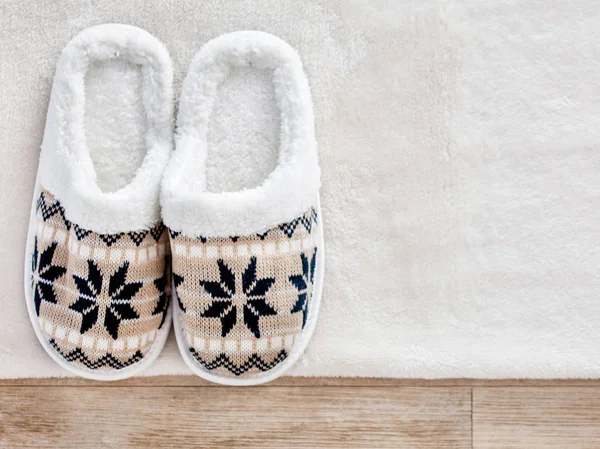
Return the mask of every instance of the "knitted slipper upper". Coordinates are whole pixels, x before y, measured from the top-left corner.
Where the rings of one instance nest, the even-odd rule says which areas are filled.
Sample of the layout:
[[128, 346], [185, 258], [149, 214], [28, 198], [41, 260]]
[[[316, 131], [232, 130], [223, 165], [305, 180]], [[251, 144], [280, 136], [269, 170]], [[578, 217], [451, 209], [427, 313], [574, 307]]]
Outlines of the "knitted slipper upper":
[[161, 222], [148, 230], [115, 234], [100, 234], [82, 228], [66, 219], [63, 206], [52, 194], [42, 189], [37, 204], [37, 226], [32, 257], [32, 278], [33, 300], [40, 327], [52, 347], [67, 361], [94, 370], [119, 370], [140, 361], [150, 351], [157, 337], [157, 332], [164, 325], [170, 299], [170, 272], [168, 260], [168, 233]]
[[202, 367], [215, 373], [239, 376], [255, 374], [269, 370], [287, 358], [306, 324], [312, 297], [318, 248], [319, 218], [315, 207], [288, 223], [282, 224], [263, 233], [244, 236], [192, 238], [171, 232], [173, 255], [173, 275], [177, 301], [181, 315], [181, 326], [187, 349], [193, 357]]

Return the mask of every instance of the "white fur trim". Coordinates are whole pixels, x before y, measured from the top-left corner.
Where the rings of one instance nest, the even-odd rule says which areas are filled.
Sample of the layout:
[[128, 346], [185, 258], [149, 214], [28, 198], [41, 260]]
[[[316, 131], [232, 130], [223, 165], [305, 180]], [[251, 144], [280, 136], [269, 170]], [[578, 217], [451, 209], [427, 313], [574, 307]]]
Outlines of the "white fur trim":
[[[164, 222], [172, 229], [189, 236], [219, 236], [246, 235], [265, 231], [279, 224], [294, 219], [315, 204], [320, 184], [320, 178], [310, 90], [298, 54], [284, 41], [267, 33], [252, 31], [241, 31], [220, 36], [204, 45], [192, 62], [185, 80], [181, 97], [177, 125], [176, 149], [165, 172], [161, 198]], [[281, 142], [277, 166], [259, 187], [232, 192], [214, 193], [206, 191], [205, 165], [207, 150], [208, 125], [219, 86], [228, 76], [230, 67], [251, 67], [274, 70], [273, 80], [277, 102], [281, 112]]]
[[[172, 146], [172, 69], [168, 52], [158, 40], [144, 30], [131, 26], [116, 24], [105, 24], [86, 29], [70, 41], [63, 51], [59, 60], [53, 85], [42, 147], [39, 172], [41, 185], [57, 197], [65, 208], [67, 218], [83, 228], [106, 234], [147, 229], [154, 225], [160, 217], [159, 197], [160, 183]], [[97, 184], [97, 177], [85, 140], [84, 128], [85, 88], [84, 77], [91, 63], [95, 61], [105, 61], [116, 58], [126, 59], [140, 66], [143, 78], [142, 91], [147, 126], [146, 145], [147, 151], [142, 163], [129, 185], [112, 192], [103, 192]]]

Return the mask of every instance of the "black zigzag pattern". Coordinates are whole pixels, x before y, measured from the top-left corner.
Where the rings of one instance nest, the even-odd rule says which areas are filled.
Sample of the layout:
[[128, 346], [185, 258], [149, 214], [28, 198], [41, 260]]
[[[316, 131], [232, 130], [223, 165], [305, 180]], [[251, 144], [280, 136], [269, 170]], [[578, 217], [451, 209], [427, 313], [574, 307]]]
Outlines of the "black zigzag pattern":
[[121, 369], [131, 365], [137, 362], [143, 358], [143, 354], [139, 350], [130, 358], [122, 362], [120, 361], [111, 354], [107, 354], [95, 361], [90, 360], [84, 353], [81, 348], [77, 348], [67, 354], [61, 351], [53, 338], [49, 342], [56, 351], [68, 361], [71, 362], [78, 361], [88, 368], [93, 369], [97, 369], [109, 366], [114, 369]]
[[164, 231], [166, 227], [162, 222], [156, 226], [149, 231], [153, 238], [158, 242]]
[[48, 204], [45, 194], [42, 192], [37, 202], [37, 210], [41, 211], [43, 221], [46, 221], [53, 216], [58, 213], [61, 217], [68, 231], [71, 227], [70, 221], [66, 219], [65, 213], [64, 209], [61, 204], [57, 201], [51, 204]]
[[311, 208], [311, 217], [312, 221], [315, 225], [318, 224], [317, 219], [317, 212], [315, 208]]
[[77, 238], [78, 240], [82, 240], [83, 239], [93, 231], [83, 229], [76, 224], [74, 226], [74, 230]]
[[[46, 194], [43, 191], [37, 201], [37, 208], [41, 213], [43, 221], [47, 220], [58, 213], [61, 217], [68, 231], [73, 226], [77, 240], [83, 240], [93, 231], [82, 228], [78, 224], [73, 224], [66, 218], [64, 208], [59, 201], [50, 202]], [[156, 226], [149, 230], [145, 230], [136, 232], [128, 232], [127, 235], [136, 246], [140, 245], [148, 234], [149, 232], [154, 239], [158, 242], [166, 228], [162, 222]], [[97, 234], [100, 238], [107, 246], [111, 246], [121, 239], [126, 233], [119, 233], [117, 234]]]
[[128, 232], [127, 234], [135, 245], [139, 246], [147, 235], [149, 231], [145, 230], [146, 231], [132, 232]]
[[298, 224], [298, 219], [295, 219], [290, 222], [279, 225], [279, 228], [290, 238], [292, 237]]
[[264, 372], [269, 370], [287, 358], [289, 356], [283, 348], [279, 353], [275, 359], [271, 363], [266, 363], [257, 353], [253, 353], [243, 365], [237, 365], [231, 361], [225, 353], [221, 353], [213, 362], [209, 363], [204, 360], [193, 347], [188, 349], [196, 360], [205, 368], [209, 370], [213, 370], [222, 366], [235, 375], [240, 376], [253, 368], [257, 368]]
[[307, 215], [303, 215], [287, 223], [279, 225], [279, 229], [290, 238], [292, 237], [297, 227], [302, 224], [307, 231], [311, 232], [313, 224], [317, 224], [317, 214], [315, 209], [312, 207], [310, 212], [307, 217]]
[[260, 238], [262, 240], [264, 240], [267, 235], [268, 235], [271, 230], [270, 229], [261, 234], [256, 234], [256, 236]]
[[104, 241], [107, 246], [112, 246], [112, 244], [116, 243], [123, 235], [123, 233], [120, 233], [116, 234], [98, 234], [100, 238]]

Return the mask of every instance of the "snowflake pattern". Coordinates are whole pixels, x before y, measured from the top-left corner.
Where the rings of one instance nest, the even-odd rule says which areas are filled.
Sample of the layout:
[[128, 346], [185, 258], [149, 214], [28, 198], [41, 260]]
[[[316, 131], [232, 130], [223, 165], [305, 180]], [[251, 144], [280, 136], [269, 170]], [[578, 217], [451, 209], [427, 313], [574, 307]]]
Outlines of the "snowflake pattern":
[[34, 244], [34, 249], [32, 259], [32, 267], [34, 290], [34, 301], [36, 313], [38, 317], [42, 300], [56, 304], [57, 301], [53, 285], [55, 281], [66, 273], [67, 269], [64, 267], [52, 264], [55, 251], [58, 243], [54, 242], [38, 255], [38, 241], [36, 237]]
[[277, 314], [276, 310], [266, 301], [266, 294], [276, 280], [272, 278], [266, 278], [258, 279], [256, 275], [256, 258], [252, 257], [249, 264], [244, 271], [241, 277], [242, 287], [244, 297], [243, 304], [233, 303], [236, 293], [235, 276], [233, 272], [222, 259], [217, 260], [220, 277], [220, 281], [200, 281], [200, 284], [213, 300], [209, 306], [201, 313], [201, 317], [212, 318], [219, 318], [221, 322], [222, 337], [226, 337], [238, 321], [238, 314], [242, 314], [242, 320], [248, 329], [256, 338], [260, 338], [260, 332], [259, 321], [262, 316], [271, 316]]
[[129, 262], [125, 262], [110, 276], [108, 284], [108, 294], [110, 298], [108, 305], [102, 309], [99, 300], [104, 282], [102, 273], [93, 260], [88, 260], [88, 277], [84, 278], [74, 273], [73, 278], [79, 292], [79, 296], [76, 302], [72, 304], [69, 308], [82, 314], [81, 334], [85, 333], [95, 325], [101, 312], [104, 311], [104, 327], [115, 341], [118, 337], [119, 327], [122, 320], [138, 319], [139, 315], [131, 305], [131, 301], [142, 286], [142, 282], [126, 282], [126, 278], [129, 267]]
[[164, 260], [165, 260], [164, 271], [162, 276], [154, 281], [154, 284], [159, 294], [159, 300], [155, 308], [152, 313], [152, 315], [162, 314], [162, 318], [159, 326], [159, 330], [163, 326], [166, 316], [169, 304], [168, 297], [169, 290], [168, 286], [170, 275], [170, 261], [167, 255]]
[[291, 310], [292, 313], [302, 312], [303, 316], [302, 328], [304, 328], [306, 324], [308, 312], [308, 287], [314, 283], [314, 279], [316, 260], [317, 249], [315, 247], [310, 263], [307, 256], [303, 253], [301, 254], [302, 268], [302, 274], [289, 276], [289, 280], [299, 292], [297, 301]]

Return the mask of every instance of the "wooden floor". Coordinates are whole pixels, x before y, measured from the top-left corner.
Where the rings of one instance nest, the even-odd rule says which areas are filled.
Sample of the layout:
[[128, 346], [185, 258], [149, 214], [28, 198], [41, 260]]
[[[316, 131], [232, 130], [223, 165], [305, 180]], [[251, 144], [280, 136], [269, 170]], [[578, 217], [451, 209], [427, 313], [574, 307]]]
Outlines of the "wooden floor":
[[429, 448], [444, 449], [538, 448], [551, 449], [600, 448], [600, 381], [488, 381], [454, 380], [442, 381], [371, 379], [317, 379], [283, 378], [266, 386], [239, 388], [215, 386], [192, 376], [137, 378], [113, 383], [101, 383], [79, 379], [60, 379], [0, 381], [0, 447], [7, 448], [361, 448]]

